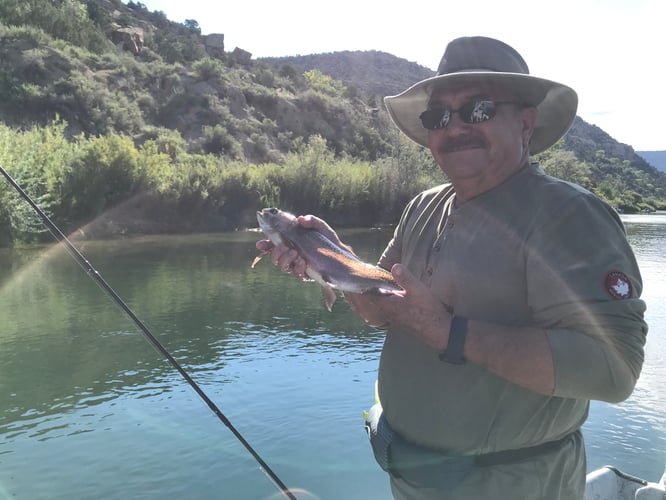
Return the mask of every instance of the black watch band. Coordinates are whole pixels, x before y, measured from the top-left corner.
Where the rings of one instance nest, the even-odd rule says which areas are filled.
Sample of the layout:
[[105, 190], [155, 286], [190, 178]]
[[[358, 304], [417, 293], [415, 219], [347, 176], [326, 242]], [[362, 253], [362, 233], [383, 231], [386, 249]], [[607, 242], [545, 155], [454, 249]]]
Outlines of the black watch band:
[[449, 335], [448, 344], [446, 350], [439, 354], [439, 359], [442, 361], [454, 364], [465, 364], [464, 353], [464, 347], [467, 330], [468, 320], [467, 318], [460, 316], [453, 316], [451, 321]]

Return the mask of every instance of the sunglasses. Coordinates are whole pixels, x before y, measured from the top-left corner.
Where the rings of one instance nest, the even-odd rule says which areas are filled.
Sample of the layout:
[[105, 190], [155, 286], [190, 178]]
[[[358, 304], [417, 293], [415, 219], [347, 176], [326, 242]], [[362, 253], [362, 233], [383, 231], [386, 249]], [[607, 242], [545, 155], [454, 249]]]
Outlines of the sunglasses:
[[481, 123], [492, 119], [496, 114], [496, 109], [498, 105], [509, 104], [517, 104], [512, 101], [474, 100], [466, 103], [457, 109], [435, 108], [424, 111], [419, 117], [424, 128], [428, 130], [435, 130], [442, 129], [447, 127], [454, 113], [458, 113], [459, 117], [464, 123], [471, 124]]

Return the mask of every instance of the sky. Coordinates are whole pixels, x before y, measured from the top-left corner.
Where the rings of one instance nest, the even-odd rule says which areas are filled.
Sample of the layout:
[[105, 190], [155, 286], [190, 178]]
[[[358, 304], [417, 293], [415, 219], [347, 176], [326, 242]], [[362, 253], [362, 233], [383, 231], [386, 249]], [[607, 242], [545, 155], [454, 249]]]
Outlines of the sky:
[[578, 116], [599, 127], [616, 140], [629, 145], [638, 151], [666, 150], [666, 110], [662, 112], [659, 106], [666, 103], [666, 0], [473, 0], [449, 1], [406, 3], [371, 0], [337, 0], [326, 2], [307, 0], [235, 0], [222, 2], [214, 0], [142, 0], [150, 11], [163, 11], [171, 21], [197, 20], [203, 34], [224, 33], [226, 52], [238, 47], [257, 57], [301, 55], [349, 50], [376, 50], [386, 52], [435, 70], [448, 42], [460, 36], [482, 35], [500, 39], [518, 50], [529, 65], [531, 74], [566, 84], [578, 92], [579, 99]]

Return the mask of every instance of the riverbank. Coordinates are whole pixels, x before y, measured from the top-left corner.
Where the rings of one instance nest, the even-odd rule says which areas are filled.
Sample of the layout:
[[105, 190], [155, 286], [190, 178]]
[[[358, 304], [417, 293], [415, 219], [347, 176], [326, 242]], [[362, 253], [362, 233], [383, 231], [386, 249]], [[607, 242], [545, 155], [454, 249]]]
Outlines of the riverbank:
[[[82, 227], [71, 230], [71, 239], [76, 240], [104, 240], [146, 235], [171, 235], [224, 232], [257, 228], [256, 210], [262, 208], [241, 210], [225, 215], [207, 212], [186, 214], [178, 211], [176, 207], [160, 204], [150, 195], [137, 196], [106, 212]], [[330, 224], [337, 228], [384, 227], [392, 225], [388, 223], [369, 223], [369, 218], [365, 215], [339, 217], [329, 214], [328, 216], [322, 215]], [[620, 213], [621, 217], [650, 216], [666, 216], [666, 210], [659, 210], [649, 213]]]
[[[203, 208], [196, 208], [185, 210], [177, 204], [158, 195], [149, 193], [138, 195], [101, 214], [94, 219], [78, 227], [70, 227], [53, 220], [68, 237], [74, 241], [108, 240], [151, 235], [174, 235], [227, 232], [257, 228], [256, 211], [264, 207], [260, 205], [235, 209], [228, 208], [216, 212]], [[297, 213], [315, 213], [325, 219], [336, 228], [381, 227], [389, 226], [400, 217], [398, 212], [389, 221], [386, 214], [375, 215], [376, 210], [364, 210], [360, 208], [342, 213], [323, 209], [315, 211], [303, 211]], [[48, 243], [53, 239], [44, 227], [44, 232], [39, 236], [30, 238], [31, 243]], [[10, 247], [12, 242], [0, 243], [0, 247]]]

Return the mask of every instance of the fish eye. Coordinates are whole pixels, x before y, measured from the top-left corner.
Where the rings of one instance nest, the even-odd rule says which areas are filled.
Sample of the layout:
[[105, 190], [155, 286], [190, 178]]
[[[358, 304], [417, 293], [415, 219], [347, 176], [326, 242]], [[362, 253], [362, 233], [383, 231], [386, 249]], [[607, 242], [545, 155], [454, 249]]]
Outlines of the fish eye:
[[278, 209], [276, 208], [271, 208], [270, 210], [269, 208], [269, 213], [273, 215], [276, 215], [278, 213]]

